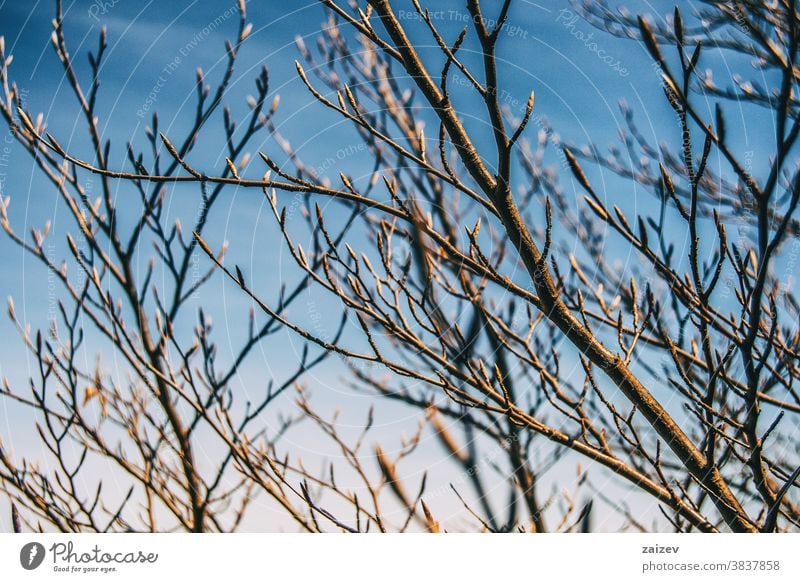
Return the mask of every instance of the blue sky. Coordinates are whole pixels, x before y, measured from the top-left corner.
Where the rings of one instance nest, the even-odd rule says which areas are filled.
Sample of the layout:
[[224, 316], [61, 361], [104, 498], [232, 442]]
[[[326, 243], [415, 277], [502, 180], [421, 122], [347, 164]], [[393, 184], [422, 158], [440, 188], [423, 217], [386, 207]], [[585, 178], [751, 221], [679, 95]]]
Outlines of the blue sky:
[[[65, 4], [67, 35], [82, 74], [87, 75], [86, 52], [94, 49], [101, 24], [108, 27], [109, 53], [103, 69], [100, 105], [102, 133], [112, 138], [112, 161], [123, 167], [125, 140], [141, 144], [151, 110], [159, 111], [162, 132], [179, 134], [193, 117], [195, 70], [200, 65], [212, 81], [220, 75], [224, 60], [223, 41], [235, 35], [238, 17], [232, 12], [236, 0], [193, 1], [67, 0]], [[501, 97], [513, 109], [521, 110], [531, 89], [536, 91], [536, 115], [544, 117], [566, 141], [582, 144], [591, 140], [603, 147], [616, 141], [620, 114], [616, 103], [625, 98], [643, 125], [661, 140], [674, 140], [680, 134], [645, 50], [637, 44], [606, 36], [581, 20], [573, 22], [567, 0], [534, 2], [516, 1], [499, 48], [501, 81], [507, 92]], [[347, 146], [353, 135], [341, 121], [314, 101], [298, 80], [293, 63], [298, 56], [294, 40], [299, 35], [311, 44], [325, 17], [315, 1], [249, 1], [248, 16], [254, 30], [243, 48], [228, 100], [235, 114], [247, 111], [245, 101], [261, 64], [269, 66], [272, 94], [280, 94], [281, 104], [276, 120], [282, 133], [290, 138], [308, 163], [323, 167], [334, 180], [340, 171], [359, 176], [353, 161], [325, 163], [337, 149]], [[0, 35], [5, 35], [6, 53], [15, 55], [11, 71], [33, 113], [42, 111], [51, 133], [76, 154], [85, 146], [85, 129], [70, 98], [49, 40], [54, 9], [51, 0], [28, 2], [0, 0]], [[287, 267], [287, 257], [276, 240], [273, 221], [258, 192], [228, 190], [216, 210], [216, 225], [208, 234], [209, 241], [230, 241], [230, 259], [252, 274], [253, 285], [270, 285]], [[10, 221], [20, 233], [51, 220], [57, 233], [59, 216], [64, 216], [53, 191], [32, 170], [31, 160], [20, 148], [11, 147], [0, 169], [2, 195], [11, 197]], [[45, 324], [50, 295], [46, 272], [3, 235], [0, 239], [0, 296], [13, 296], [19, 313], [34, 329]], [[234, 340], [246, 319], [248, 302], [219, 276], [207, 288], [203, 297], [213, 302], [217, 328]], [[263, 378], [291, 366], [302, 344], [290, 335], [285, 342], [273, 343], [254, 358], [242, 377], [242, 386], [263, 385]], [[0, 328], [0, 375], [22, 383], [33, 365], [7, 318], [1, 317]], [[354, 398], [340, 384], [341, 369], [331, 362], [308, 381], [323, 388], [320, 401], [329, 407]], [[464, 24], [462, 2], [430, 2], [434, 17], [451, 39]], [[631, 184], [620, 182], [607, 173], [593, 173], [604, 192], [624, 187], [629, 195], [621, 204], [649, 204]], [[175, 216], [193, 215], [197, 192], [190, 188], [173, 188], [170, 207]], [[0, 436], [30, 424], [30, 417], [0, 409]], [[220, 149], [212, 146], [198, 149], [193, 161], [206, 169], [223, 167]], [[407, 425], [416, 418], [389, 408], [381, 422], [386, 430]], [[742, 123], [742, 146], [754, 150], [762, 136], [749, 134]], [[409, 17], [408, 24], [421, 43], [432, 43], [419, 23]], [[644, 3], [631, 3], [648, 11], [669, 12], [674, 4], [657, 1], [651, 9]], [[469, 128], [479, 136], [487, 130], [485, 119], [469, 119]], [[356, 424], [364, 407], [356, 406], [345, 414]], [[319, 298], [316, 308], [324, 312], [325, 302]], [[693, 3], [679, 2], [689, 12]], [[274, 144], [254, 144], [267, 150]], [[475, 51], [466, 60], [479, 58]]]

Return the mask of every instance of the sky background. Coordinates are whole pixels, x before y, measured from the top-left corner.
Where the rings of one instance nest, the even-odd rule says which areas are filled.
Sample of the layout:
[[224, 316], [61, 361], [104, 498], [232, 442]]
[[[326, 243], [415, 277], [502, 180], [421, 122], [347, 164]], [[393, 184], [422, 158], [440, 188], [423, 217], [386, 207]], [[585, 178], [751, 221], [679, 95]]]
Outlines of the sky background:
[[[194, 116], [195, 69], [201, 66], [213, 83], [224, 67], [224, 41], [235, 36], [238, 23], [234, 0], [193, 1], [67, 0], [64, 7], [67, 36], [84, 80], [87, 73], [86, 51], [95, 49], [100, 26], [107, 25], [109, 49], [101, 74], [100, 123], [103, 135], [112, 138], [112, 165], [125, 166], [124, 141], [144, 145], [144, 129], [153, 110], [159, 111], [161, 129], [168, 135], [181, 133]], [[545, 118], [565, 141], [581, 144], [593, 141], [603, 148], [616, 141], [621, 118], [617, 103], [624, 98], [634, 110], [644, 130], [674, 143], [679, 133], [646, 51], [638, 44], [614, 38], [573, 17], [567, 0], [534, 2], [516, 1], [499, 47], [500, 73], [506, 103], [520, 113], [531, 89], [536, 90], [536, 115]], [[335, 181], [340, 170], [359, 177], [359, 159], [341, 154], [356, 145], [351, 131], [334, 115], [316, 102], [297, 78], [295, 36], [301, 36], [311, 47], [325, 17], [319, 4], [302, 0], [253, 0], [248, 3], [248, 18], [254, 29], [243, 47], [227, 101], [236, 115], [247, 111], [245, 97], [254, 91], [254, 79], [263, 63], [269, 68], [272, 94], [280, 94], [281, 105], [274, 121], [308, 163], [319, 167]], [[5, 36], [6, 53], [15, 55], [11, 71], [32, 113], [42, 112], [51, 132], [74, 154], [86, 150], [86, 134], [49, 41], [55, 4], [50, 0], [30, 2], [0, 0], [0, 35]], [[207, 233], [207, 241], [230, 243], [229, 262], [241, 264], [256, 288], [267, 288], [281, 277], [290, 262], [274, 235], [274, 221], [259, 192], [227, 190], [215, 209], [215, 224]], [[54, 192], [33, 169], [28, 154], [11, 145], [0, 166], [0, 194], [11, 197], [10, 218], [18, 233], [52, 220], [60, 257], [64, 249], [59, 220], [67, 217]], [[34, 328], [45, 327], [53, 295], [45, 270], [4, 236], [0, 236], [0, 296], [13, 296], [19, 316]], [[216, 276], [197, 301], [210, 303], [223, 353], [235, 343], [247, 317], [248, 302], [230, 283]], [[354, 395], [341, 383], [342, 368], [333, 360], [305, 379], [321, 409], [344, 406], [343, 420], [359, 427], [368, 398]], [[287, 334], [284, 340], [268, 342], [250, 361], [240, 379], [242, 391], [259, 389], [272, 374], [279, 378], [292, 370], [302, 343]], [[34, 363], [7, 317], [0, 318], [0, 375], [19, 385], [32, 373]], [[32, 425], [29, 412], [0, 403], [0, 436], [18, 450], [36, 450], [36, 443], [19, 437]], [[465, 22], [464, 2], [428, 2], [447, 38], [453, 39]], [[412, 427], [419, 414], [392, 406], [380, 410], [378, 425], [387, 436]], [[197, 209], [197, 190], [177, 187], [170, 189], [170, 211], [177, 217], [191, 217]], [[630, 183], [622, 183], [605, 171], [592, 175], [604, 194], [625, 187], [624, 205], [648, 204]], [[193, 155], [198, 167], [222, 169], [221, 147], [212, 140]], [[739, 132], [742, 147], [755, 150], [765, 135], [731, 123], [731, 132]], [[671, 13], [673, 2], [631, 3], [627, 6], [655, 14]], [[326, 321], [325, 299], [306, 298], [307, 313], [322, 313], [323, 325], [333, 329], [339, 321]], [[433, 446], [419, 464], [444, 476], [449, 470], [438, 462]], [[408, 25], [421, 42], [431, 44], [420, 24], [409, 17]], [[318, 453], [317, 442], [299, 435], [292, 444]], [[274, 151], [274, 144], [255, 141], [251, 150]], [[478, 133], [486, 130], [485, 120], [473, 119], [468, 123]], [[398, 15], [410, 14], [410, 4], [397, 3]], [[693, 10], [692, 2], [678, 2], [685, 11]], [[487, 1], [485, 11], [492, 15], [494, 2]], [[0, 517], [0, 532], [6, 525], [5, 517]]]

